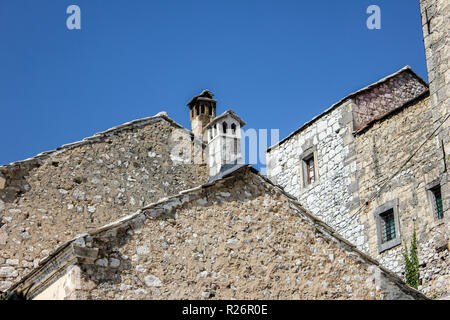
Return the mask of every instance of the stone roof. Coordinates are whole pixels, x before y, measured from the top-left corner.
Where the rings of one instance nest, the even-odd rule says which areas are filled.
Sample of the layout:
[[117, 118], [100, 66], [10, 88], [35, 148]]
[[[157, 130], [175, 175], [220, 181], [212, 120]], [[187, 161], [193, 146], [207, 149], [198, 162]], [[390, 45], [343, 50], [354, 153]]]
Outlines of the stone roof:
[[0, 171], [3, 169], [7, 169], [12, 167], [16, 167], [44, 160], [53, 156], [84, 145], [100, 142], [109, 137], [113, 136], [119, 132], [126, 130], [130, 130], [160, 121], [166, 121], [173, 126], [184, 131], [204, 146], [204, 142], [194, 136], [192, 132], [168, 117], [167, 112], [162, 111], [153, 116], [134, 120], [111, 128], [101, 132], [96, 133], [92, 136], [84, 138], [83, 140], [63, 145], [53, 150], [43, 152], [33, 157], [27, 159], [14, 162], [0, 166]]
[[409, 65], [407, 65], [401, 69], [396, 72], [381, 79], [374, 83], [373, 83], [346, 96], [334, 104], [323, 112], [304, 124], [286, 137], [274, 145], [269, 147], [267, 150], [269, 152], [274, 148], [282, 144], [298, 133], [302, 131], [312, 124], [344, 103], [350, 99], [351, 99], [386, 82], [391, 79], [404, 72], [408, 72], [412, 74], [416, 79], [427, 87], [428, 87], [428, 83], [422, 79], [419, 75], [414, 72]]
[[212, 92], [206, 89], [205, 89], [198, 95], [193, 97], [187, 104], [188, 107], [190, 107], [194, 104], [199, 100], [210, 101], [217, 102], [216, 100], [212, 99], [214, 95]]
[[97, 257], [96, 249], [85, 247], [85, 239], [121, 228], [129, 227], [135, 227], [150, 217], [155, 218], [165, 213], [170, 212], [188, 202], [193, 202], [200, 206], [199, 198], [204, 196], [204, 190], [213, 186], [221, 186], [220, 182], [231, 179], [239, 173], [249, 173], [258, 180], [261, 184], [265, 184], [286, 198], [292, 209], [312, 223], [318, 233], [325, 234], [334, 242], [338, 243], [358, 259], [378, 268], [389, 281], [390, 285], [395, 284], [403, 292], [416, 299], [428, 299], [423, 294], [405, 284], [397, 275], [383, 267], [380, 263], [357, 249], [356, 246], [346, 240], [325, 223], [310, 213], [294, 198], [285, 192], [279, 186], [275, 185], [267, 178], [249, 165], [245, 165], [238, 168], [221, 179], [181, 192], [177, 195], [162, 199], [141, 209], [130, 215], [92, 231], [79, 235], [55, 249], [49, 256], [40, 262], [38, 267], [33, 270], [8, 290], [6, 297], [12, 297], [23, 289], [31, 288], [29, 295], [33, 296], [33, 291], [47, 281], [59, 275], [67, 265], [76, 260], [80, 261], [93, 260]]

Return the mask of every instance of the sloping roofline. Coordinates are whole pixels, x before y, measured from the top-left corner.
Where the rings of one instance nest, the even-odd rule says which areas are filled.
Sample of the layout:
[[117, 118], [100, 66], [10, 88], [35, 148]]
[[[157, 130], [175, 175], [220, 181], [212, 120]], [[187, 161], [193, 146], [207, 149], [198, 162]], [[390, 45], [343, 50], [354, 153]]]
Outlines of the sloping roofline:
[[231, 110], [228, 110], [226, 111], [212, 120], [205, 126], [205, 129], [210, 128], [210, 127], [221, 119], [224, 118], [229, 115], [237, 121], [238, 121], [242, 128], [246, 124], [244, 121]]
[[359, 90], [348, 95], [334, 104], [323, 112], [304, 124], [286, 137], [266, 150], [269, 152], [273, 149], [279, 146], [301, 131], [302, 131], [313, 123], [321, 118], [325, 115], [329, 113], [348, 100], [353, 98], [358, 95], [372, 89], [377, 86], [387, 81], [403, 72], [409, 72], [417, 79], [428, 88], [429, 87], [428, 83], [424, 80], [416, 73], [412, 69], [409, 65], [407, 65], [396, 72], [385, 77]]
[[283, 188], [275, 184], [250, 165], [244, 165], [223, 176], [221, 179], [192, 188], [181, 192], [177, 195], [163, 198], [157, 202], [148, 205], [132, 214], [96, 229], [80, 235], [64, 243], [57, 248], [46, 258], [40, 262], [38, 266], [17, 282], [7, 291], [7, 296], [11, 296], [20, 288], [34, 287], [36, 283], [27, 283], [27, 280], [32, 280], [34, 276], [38, 278], [46, 270], [54, 275], [61, 265], [53, 264], [51, 260], [62, 256], [64, 252], [68, 250], [72, 255], [65, 257], [66, 261], [73, 257], [73, 250], [70, 252], [71, 246], [80, 243], [84, 243], [84, 237], [90, 236], [94, 236], [102, 232], [125, 226], [132, 223], [134, 221], [147, 218], [146, 210], [153, 209], [163, 209], [171, 210], [172, 208], [183, 204], [183, 200], [187, 194], [200, 191], [215, 185], [219, 182], [225, 180], [230, 179], [239, 172], [246, 170], [260, 178], [261, 182], [266, 183], [288, 198], [294, 210], [303, 212], [306, 217], [310, 219], [319, 232], [326, 233], [340, 242], [350, 250], [354, 252], [363, 260], [378, 267], [381, 270], [393, 281], [400, 285], [406, 291], [410, 294], [423, 299], [429, 299], [421, 292], [409, 286], [396, 274], [382, 266], [378, 261], [359, 250], [356, 246], [344, 238], [328, 225], [303, 207], [296, 199], [296, 198], [285, 192]]
[[195, 137], [192, 132], [170, 118], [166, 112], [162, 111], [153, 116], [134, 120], [124, 123], [101, 132], [96, 133], [92, 136], [84, 138], [83, 140], [63, 145], [53, 150], [43, 152], [33, 157], [0, 166], [0, 169], [7, 169], [31, 162], [36, 161], [43, 160], [66, 151], [68, 151], [77, 147], [93, 143], [100, 142], [104, 139], [124, 130], [127, 130], [143, 126], [163, 120], [167, 121], [170, 125], [183, 130], [199, 143], [203, 146], [207, 146], [204, 142]]

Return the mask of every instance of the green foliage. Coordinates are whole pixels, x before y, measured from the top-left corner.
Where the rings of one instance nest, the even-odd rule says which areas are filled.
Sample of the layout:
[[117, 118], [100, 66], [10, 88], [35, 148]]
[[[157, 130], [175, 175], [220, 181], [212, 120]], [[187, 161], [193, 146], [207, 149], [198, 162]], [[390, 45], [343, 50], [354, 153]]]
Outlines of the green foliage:
[[420, 273], [419, 266], [418, 251], [416, 237], [416, 231], [414, 226], [413, 238], [411, 242], [410, 252], [408, 256], [408, 249], [405, 243], [405, 250], [403, 254], [405, 262], [405, 273], [406, 283], [412, 287], [417, 289], [420, 284]]

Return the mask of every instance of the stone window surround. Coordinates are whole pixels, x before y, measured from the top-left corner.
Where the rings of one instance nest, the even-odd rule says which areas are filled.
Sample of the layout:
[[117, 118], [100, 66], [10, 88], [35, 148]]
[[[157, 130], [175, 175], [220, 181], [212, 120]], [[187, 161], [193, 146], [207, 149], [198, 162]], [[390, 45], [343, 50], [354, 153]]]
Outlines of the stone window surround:
[[[382, 205], [377, 208], [373, 213], [376, 223], [378, 242], [379, 253], [383, 252], [397, 246], [401, 244], [400, 223], [399, 224], [398, 204], [399, 202], [397, 198], [393, 200], [389, 201]], [[389, 241], [382, 243], [382, 230], [381, 215], [387, 211], [392, 210], [393, 210], [395, 225], [396, 237]]]
[[[319, 180], [318, 169], [318, 157], [317, 146], [314, 146], [310, 147], [301, 154], [300, 159], [301, 157], [300, 172], [300, 177], [301, 181], [300, 185], [302, 189], [307, 189], [318, 184]], [[314, 174], [315, 180], [312, 184], [307, 184], [307, 174], [306, 161], [304, 161], [312, 156], [313, 154], [314, 160]]]
[[[435, 222], [438, 224], [442, 223], [445, 219], [439, 219], [437, 215], [436, 201], [434, 193], [431, 190], [437, 186], [441, 185], [441, 179], [437, 178], [425, 186], [427, 197], [428, 199], [431, 204], [433, 217]], [[443, 201], [442, 203], [442, 207], [444, 205]], [[444, 212], [445, 212], [444, 208], [442, 208]]]

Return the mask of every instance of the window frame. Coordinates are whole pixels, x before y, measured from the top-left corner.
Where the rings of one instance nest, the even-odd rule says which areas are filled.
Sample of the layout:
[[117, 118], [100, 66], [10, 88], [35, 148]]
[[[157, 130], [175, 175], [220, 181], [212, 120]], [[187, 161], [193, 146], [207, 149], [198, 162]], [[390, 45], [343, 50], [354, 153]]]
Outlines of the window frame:
[[[427, 194], [428, 195], [430, 200], [433, 213], [433, 217], [436, 222], [440, 222], [444, 221], [444, 213], [445, 211], [443, 206], [442, 197], [442, 186], [439, 178], [426, 186]], [[442, 218], [439, 218], [437, 206], [436, 196], [434, 190], [437, 188], [439, 188], [441, 196], [441, 202]]]
[[[315, 185], [319, 182], [318, 167], [318, 163], [317, 148], [314, 146], [315, 147], [311, 147], [304, 152], [301, 157], [301, 172], [300, 174], [302, 179], [301, 188], [303, 189], [308, 188]], [[308, 170], [309, 166], [307, 162], [307, 161], [312, 160], [313, 162], [314, 181], [310, 181], [310, 171]]]
[[[373, 214], [376, 221], [378, 244], [379, 253], [381, 253], [397, 246], [401, 244], [401, 233], [399, 220], [398, 205], [398, 199], [395, 199], [384, 204], [376, 209]], [[383, 215], [390, 211], [392, 211], [394, 222], [395, 232], [395, 236], [392, 240], [383, 241], [383, 230], [385, 226], [383, 222]]]

